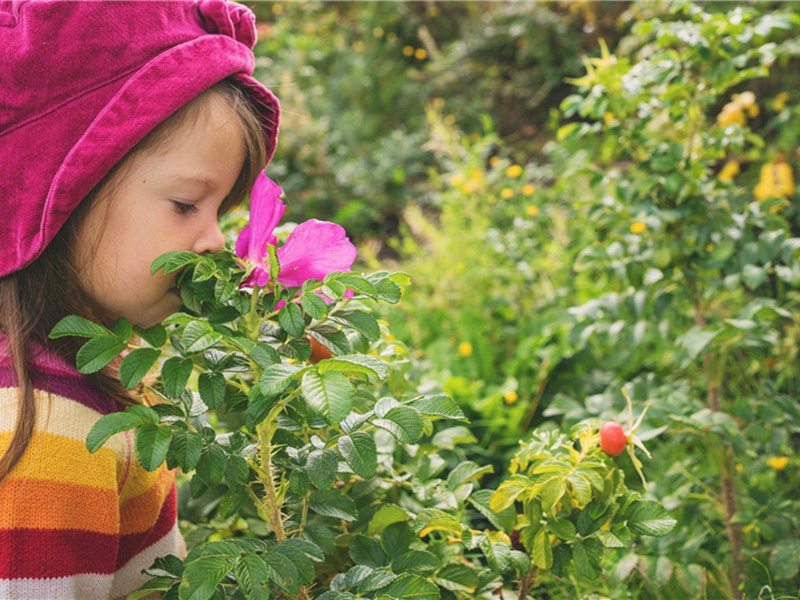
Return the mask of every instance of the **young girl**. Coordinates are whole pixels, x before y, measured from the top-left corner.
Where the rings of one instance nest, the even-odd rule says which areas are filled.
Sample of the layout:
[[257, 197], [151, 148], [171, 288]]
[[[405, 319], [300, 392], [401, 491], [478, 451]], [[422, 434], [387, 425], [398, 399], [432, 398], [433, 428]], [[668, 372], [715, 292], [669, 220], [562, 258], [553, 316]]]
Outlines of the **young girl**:
[[131, 432], [113, 437], [102, 450], [89, 455], [84, 440], [100, 416], [144, 400], [123, 389], [111, 368], [88, 378], [74, 368], [79, 339], [47, 340], [50, 329], [61, 317], [76, 313], [109, 325], [120, 316], [146, 328], [180, 308], [173, 275], [150, 275], [151, 261], [167, 251], [215, 252], [224, 243], [216, 217], [241, 199], [275, 150], [279, 108], [275, 97], [252, 77], [255, 22], [249, 9], [223, 0], [126, 2], [78, 2], [55, 0], [1, 0], [0, 9], [0, 215], [0, 598], [118, 598], [138, 588], [148, 577], [140, 572], [160, 556], [180, 553], [174, 474], [163, 466], [150, 474], [137, 461]]

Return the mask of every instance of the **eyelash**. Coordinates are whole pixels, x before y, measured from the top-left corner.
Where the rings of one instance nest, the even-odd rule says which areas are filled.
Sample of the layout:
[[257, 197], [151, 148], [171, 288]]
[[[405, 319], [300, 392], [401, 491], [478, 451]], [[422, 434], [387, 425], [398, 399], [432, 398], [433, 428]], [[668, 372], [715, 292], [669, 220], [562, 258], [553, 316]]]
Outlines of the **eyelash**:
[[183, 215], [197, 212], [197, 208], [194, 204], [175, 201], [172, 202], [175, 208], [178, 213]]

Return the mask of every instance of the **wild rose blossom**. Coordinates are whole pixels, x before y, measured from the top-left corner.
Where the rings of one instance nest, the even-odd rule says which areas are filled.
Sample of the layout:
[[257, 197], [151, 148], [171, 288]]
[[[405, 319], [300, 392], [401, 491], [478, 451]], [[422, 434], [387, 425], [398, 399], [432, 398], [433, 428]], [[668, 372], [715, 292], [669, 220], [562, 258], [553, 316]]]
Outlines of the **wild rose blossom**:
[[[337, 224], [311, 219], [300, 224], [292, 231], [283, 245], [277, 248], [276, 252], [280, 266], [278, 282], [287, 287], [298, 287], [310, 279], [321, 280], [331, 272], [349, 271], [356, 257], [357, 250], [347, 237], [344, 229]], [[270, 278], [267, 245], [277, 246], [277, 237], [274, 233], [286, 207], [279, 197], [284, 191], [262, 172], [258, 177], [251, 192], [250, 223], [239, 234], [235, 248], [236, 254], [255, 267], [242, 286], [265, 286]]]

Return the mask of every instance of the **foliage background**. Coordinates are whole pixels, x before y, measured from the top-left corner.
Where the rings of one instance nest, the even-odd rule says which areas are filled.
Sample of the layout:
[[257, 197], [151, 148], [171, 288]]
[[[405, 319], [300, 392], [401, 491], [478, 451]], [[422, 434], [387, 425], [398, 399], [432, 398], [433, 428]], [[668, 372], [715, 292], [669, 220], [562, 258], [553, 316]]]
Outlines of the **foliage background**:
[[[652, 404], [642, 437], [652, 450], [646, 493], [663, 501], [680, 523], [674, 534], [616, 552], [605, 560], [602, 584], [565, 579], [542, 583], [552, 596], [663, 597], [795, 596], [800, 584], [799, 463], [795, 457], [800, 437], [795, 368], [798, 345], [796, 240], [799, 226], [794, 184], [766, 191], [763, 165], [797, 165], [798, 111], [798, 8], [792, 3], [705, 3], [699, 6], [650, 2], [472, 2], [404, 3], [251, 3], [259, 18], [258, 76], [278, 94], [284, 107], [280, 148], [269, 174], [286, 189], [291, 219], [319, 218], [340, 222], [358, 243], [364, 269], [387, 266], [410, 273], [413, 283], [404, 301], [384, 315], [396, 336], [413, 350], [407, 367], [422, 389], [444, 390], [455, 398], [470, 419], [473, 442], [460, 445], [450, 458], [494, 466], [483, 487], [495, 487], [504, 478], [509, 459], [533, 430], [562, 429], [587, 416], [628, 422], [620, 387], [630, 389], [639, 413], [648, 400]], [[754, 92], [759, 113], [721, 124], [718, 118], [735, 93]], [[639, 97], [618, 86], [631, 67], [645, 72]], [[567, 81], [588, 75], [583, 56], [595, 57], [596, 81]], [[740, 170], [727, 182], [719, 173], [734, 160]], [[620, 459], [631, 483], [636, 481], [632, 465]]]

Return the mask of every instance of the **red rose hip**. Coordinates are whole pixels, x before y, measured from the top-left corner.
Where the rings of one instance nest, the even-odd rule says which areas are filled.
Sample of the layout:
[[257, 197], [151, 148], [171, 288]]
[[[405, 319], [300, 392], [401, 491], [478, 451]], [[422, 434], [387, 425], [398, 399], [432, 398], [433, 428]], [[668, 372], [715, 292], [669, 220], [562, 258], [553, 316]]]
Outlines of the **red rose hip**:
[[612, 457], [618, 456], [624, 451], [628, 441], [627, 435], [620, 424], [613, 421], [604, 423], [599, 429], [600, 441], [600, 447], [603, 452]]
[[322, 360], [328, 359], [332, 357], [331, 351], [311, 337], [307, 336], [311, 346], [311, 356], [308, 362], [312, 364], [316, 364]]

